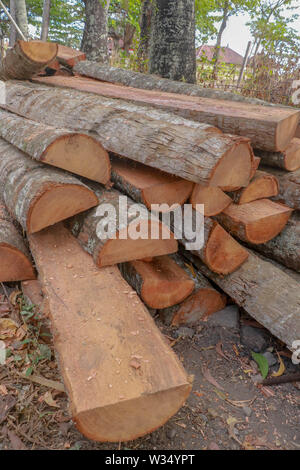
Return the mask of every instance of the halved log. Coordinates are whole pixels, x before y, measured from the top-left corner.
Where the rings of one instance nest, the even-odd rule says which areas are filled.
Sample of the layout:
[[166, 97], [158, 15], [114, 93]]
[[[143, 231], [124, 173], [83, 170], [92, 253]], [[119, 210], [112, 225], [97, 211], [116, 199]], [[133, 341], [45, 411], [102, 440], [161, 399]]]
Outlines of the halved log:
[[278, 195], [279, 189], [279, 184], [277, 179], [275, 176], [263, 171], [258, 170], [253, 178], [247, 187], [239, 190], [235, 192], [230, 192], [229, 195], [232, 199], [234, 203], [239, 204], [243, 204], [251, 202], [259, 199], [263, 199]]
[[0, 63], [0, 80], [5, 80], [15, 79], [24, 80], [32, 78], [36, 74], [40, 72], [50, 63], [55, 59], [58, 48], [57, 44], [48, 42], [36, 41], [26, 41], [18, 40], [13, 48], [8, 50], [5, 57]]
[[232, 204], [221, 214], [217, 215], [216, 218], [224, 228], [242, 240], [248, 242], [255, 244], [265, 243], [278, 235], [286, 224], [292, 212], [291, 208], [279, 203], [274, 202], [268, 199], [260, 199], [242, 205]]
[[74, 173], [96, 181], [105, 184], [110, 180], [110, 162], [108, 154], [97, 140], [92, 137], [87, 135], [45, 125], [16, 115], [4, 110], [0, 110], [0, 136], [4, 139], [36, 160]]
[[154, 309], [163, 309], [174, 305], [182, 301], [190, 295], [194, 289], [194, 281], [170, 256], [161, 256], [154, 258], [152, 262], [137, 261], [133, 261], [119, 265], [120, 270], [124, 278], [135, 290], [147, 306]]
[[195, 286], [193, 292], [186, 299], [174, 306], [163, 309], [158, 312], [161, 318], [165, 323], [173, 325], [179, 325], [183, 324], [190, 325], [195, 325], [200, 321], [205, 321], [208, 316], [222, 309], [226, 306], [226, 296], [216, 290], [208, 280], [186, 260], [179, 254], [175, 254], [170, 256], [182, 270], [184, 270], [189, 277], [194, 282]]
[[131, 440], [150, 432], [162, 425], [180, 408], [190, 392], [191, 386], [182, 365], [166, 342], [146, 309], [122, 277], [117, 267], [97, 268], [88, 254], [84, 252], [69, 232], [59, 224], [30, 237], [30, 245], [44, 290], [48, 298], [54, 338], [54, 345], [58, 354], [61, 371], [70, 401], [70, 411], [78, 429], [87, 437], [94, 440], [116, 442]]
[[9, 211], [20, 224], [24, 230], [33, 233], [90, 208], [98, 204], [98, 200], [95, 194], [86, 186], [71, 175], [36, 162], [4, 140], [0, 138], [0, 195], [3, 199]]
[[258, 245], [253, 245], [252, 248], [269, 258], [273, 259], [290, 268], [300, 273], [300, 216], [298, 212], [294, 212], [281, 233], [271, 240], [266, 243]]
[[99, 206], [85, 214], [79, 214], [68, 221], [68, 226], [81, 245], [93, 258], [97, 266], [101, 267], [138, 259], [142, 259], [176, 252], [178, 248], [177, 242], [168, 228], [157, 219], [151, 218], [147, 208], [140, 204], [136, 204], [129, 198], [123, 195], [117, 190], [107, 190], [97, 185], [88, 184], [94, 190], [100, 202]]
[[208, 123], [217, 127], [226, 133], [250, 137], [252, 145], [256, 148], [271, 151], [284, 151], [294, 136], [300, 117], [300, 111], [292, 108], [272, 107], [251, 104], [240, 102], [234, 102], [186, 96], [152, 90], [145, 90], [106, 83], [84, 77], [37, 77], [34, 81], [57, 86], [68, 87], [116, 99], [121, 99], [166, 110], [195, 121]]
[[13, 220], [8, 213], [3, 201], [0, 198], [0, 282], [8, 282], [35, 279], [35, 272], [31, 262], [29, 252], [22, 238], [14, 224]]
[[216, 187], [200, 185], [201, 184], [195, 184], [192, 194], [190, 198], [190, 202], [195, 210], [197, 204], [204, 204], [204, 215], [208, 217], [216, 215], [220, 213], [227, 207], [232, 203], [231, 197], [224, 193], [220, 188]]
[[[218, 130], [209, 125], [198, 123], [196, 127], [190, 124], [184, 125], [173, 124], [177, 119], [166, 113], [155, 113], [156, 119], [150, 118], [151, 111], [148, 107], [146, 112], [131, 112], [131, 105], [125, 102], [119, 106], [115, 100], [108, 100], [104, 98], [75, 90], [66, 90], [53, 87], [42, 87], [36, 84], [22, 84], [8, 83], [6, 93], [6, 108], [28, 118], [52, 125], [66, 127], [77, 130], [92, 131], [94, 136], [100, 141], [105, 149], [112, 152], [185, 179], [230, 190], [239, 186], [248, 186], [252, 167], [253, 153], [247, 138], [220, 134]], [[161, 115], [161, 121], [156, 117]]]
[[[177, 224], [180, 223], [172, 213], [173, 217], [170, 225], [176, 235], [178, 231], [182, 232], [182, 237], [178, 239], [181, 244], [192, 253], [197, 256], [213, 271], [222, 274], [227, 274], [237, 269], [240, 265], [244, 263], [248, 256], [247, 250], [243, 247], [213, 219], [205, 217], [203, 223], [203, 227], [199, 227], [197, 228], [199, 239], [200, 239], [199, 231], [203, 229], [203, 245], [198, 249], [191, 250], [191, 241], [186, 238], [186, 230], [184, 218], [179, 228]], [[195, 212], [194, 210], [192, 215], [194, 228], [196, 225], [196, 221]], [[183, 230], [181, 230], [181, 226], [183, 226]]]
[[255, 174], [259, 167], [261, 160], [261, 158], [257, 156], [254, 156], [253, 161], [252, 171], [251, 176], [251, 180], [255, 175]]
[[296, 138], [300, 138], [300, 124], [299, 124], [296, 129], [295, 136]]
[[174, 203], [182, 205], [189, 197], [192, 191], [194, 184], [191, 182], [161, 171], [136, 162], [123, 158], [119, 158], [115, 156], [111, 156], [112, 170], [111, 178], [116, 188], [126, 194], [137, 202], [142, 203], [150, 210], [152, 204], [157, 204], [161, 206], [161, 212], [165, 212], [169, 210], [167, 206], [171, 207]]
[[250, 315], [269, 330], [274, 335], [285, 343], [289, 349], [292, 349], [293, 342], [299, 340], [300, 336], [300, 324], [299, 320], [300, 312], [300, 295], [299, 282], [271, 263], [262, 259], [249, 250], [249, 255], [248, 259], [238, 270], [226, 276], [220, 276], [214, 273], [210, 270], [197, 258], [192, 256], [189, 252], [184, 253], [202, 273], [213, 281]]
[[70, 67], [74, 67], [78, 62], [83, 61], [86, 59], [86, 55], [84, 52], [73, 49], [73, 48], [58, 44], [57, 58], [60, 63], [64, 65], [66, 65]]
[[300, 170], [293, 172], [286, 173], [285, 171], [269, 167], [265, 167], [264, 170], [276, 177], [279, 183], [279, 192], [277, 196], [272, 198], [276, 201], [281, 202], [296, 210], [300, 210]]
[[290, 142], [287, 147], [280, 152], [270, 152], [259, 150], [255, 150], [256, 153], [261, 159], [262, 164], [274, 167], [283, 169], [289, 171], [294, 171], [300, 168], [300, 138], [294, 137]]

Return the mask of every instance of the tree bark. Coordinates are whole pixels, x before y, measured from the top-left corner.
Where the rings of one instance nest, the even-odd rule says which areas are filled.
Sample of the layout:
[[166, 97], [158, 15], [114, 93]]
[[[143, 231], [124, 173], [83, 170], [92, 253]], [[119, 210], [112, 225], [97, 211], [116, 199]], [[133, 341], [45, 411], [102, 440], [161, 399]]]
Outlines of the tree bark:
[[268, 199], [260, 199], [242, 205], [232, 204], [216, 217], [219, 223], [227, 230], [243, 241], [258, 244], [265, 243], [274, 238], [283, 230], [292, 212], [292, 209], [282, 204], [279, 204]]
[[41, 41], [47, 41], [48, 37], [50, 20], [50, 16], [51, 0], [44, 0], [43, 3], [43, 11], [42, 22], [41, 37]]
[[269, 173], [262, 171], [258, 170], [247, 187], [234, 192], [230, 192], [229, 195], [232, 199], [235, 204], [243, 204], [251, 202], [259, 199], [263, 199], [273, 197], [278, 195], [279, 189], [279, 184], [277, 178]]
[[144, 73], [148, 71], [148, 66], [150, 43], [151, 31], [152, 13], [152, 9], [153, 5], [152, 0], [143, 0], [141, 12], [140, 23], [140, 36], [138, 49], [137, 54], [138, 64], [138, 68], [139, 72], [143, 72]]
[[277, 196], [273, 197], [274, 200], [281, 202], [292, 208], [296, 210], [300, 210], [300, 169], [294, 172], [287, 173], [284, 171], [268, 167], [265, 167], [264, 169], [276, 177], [279, 183], [279, 192]]
[[[96, 265], [100, 267], [117, 264], [123, 262], [168, 254], [177, 251], [178, 246], [173, 234], [157, 219], [152, 219], [146, 207], [141, 205], [139, 207], [130, 199], [115, 190], [108, 191], [94, 184], [90, 184], [100, 202], [99, 206], [85, 214], [79, 214], [68, 222], [68, 226], [83, 248], [92, 255]], [[105, 204], [108, 208], [104, 211]], [[155, 238], [151, 234], [157, 234]], [[123, 195], [123, 200], [119, 199]]]
[[5, 57], [0, 64], [0, 80], [4, 80], [4, 81], [13, 79], [24, 80], [32, 78], [36, 74], [40, 72], [56, 57], [58, 44], [50, 43], [44, 43], [40, 41], [29, 41], [27, 42], [19, 40], [12, 49], [9, 49]]
[[194, 291], [194, 281], [170, 256], [161, 256], [153, 259], [153, 261], [147, 262], [140, 260], [133, 261], [119, 265], [120, 270], [124, 278], [133, 288], [138, 294], [146, 305], [153, 309], [162, 309], [173, 306], [187, 298]]
[[71, 172], [98, 182], [106, 184], [110, 181], [110, 162], [108, 154], [97, 140], [87, 135], [77, 133], [63, 129], [59, 129], [32, 121], [0, 109], [0, 136], [7, 141], [36, 160]]
[[[17, 32], [15, 27], [12, 22], [10, 25], [9, 45], [9, 47], [14, 47], [15, 43], [17, 39]], [[16, 23], [16, 7], [15, 0], [10, 0], [10, 13], [12, 17], [15, 21]]]
[[32, 160], [10, 144], [0, 139], [0, 195], [3, 199], [10, 213], [20, 224], [25, 231], [33, 233], [64, 219], [95, 206], [98, 202], [97, 198], [89, 188], [72, 176], [56, 169], [48, 168], [43, 165]]
[[70, 401], [71, 414], [80, 432], [90, 439], [98, 441], [118, 442], [132, 440], [152, 431], [165, 423], [183, 404], [190, 392], [191, 386], [182, 365], [168, 345], [144, 306], [133, 294], [134, 292], [123, 279], [116, 267], [97, 269], [89, 255], [83, 251], [71, 234], [59, 224], [41, 233], [30, 236], [30, 245], [49, 304], [51, 322], [54, 332], [54, 344], [59, 357], [60, 368]]
[[254, 151], [261, 159], [262, 164], [274, 167], [283, 169], [289, 171], [295, 171], [300, 168], [300, 138], [293, 138], [287, 147], [287, 148], [280, 152], [273, 152], [263, 151], [258, 149]]
[[264, 244], [252, 246], [252, 248], [269, 258], [273, 259], [286, 266], [300, 273], [300, 215], [296, 211], [291, 217], [282, 231], [277, 237]]
[[205, 266], [198, 258], [192, 257], [189, 251], [185, 254], [205, 276], [209, 277], [214, 282], [251, 316], [264, 326], [276, 337], [283, 341], [291, 350], [293, 342], [300, 339], [300, 324], [299, 320], [300, 310], [300, 296], [299, 283], [282, 270], [271, 263], [262, 259], [249, 250], [249, 255], [248, 259], [238, 270], [224, 277], [214, 273]]
[[[60, 126], [83, 131], [91, 131], [107, 150], [188, 180], [216, 186], [229, 190], [234, 186], [246, 186], [249, 182], [253, 157], [248, 139], [242, 137], [223, 135], [209, 125], [202, 124], [195, 127], [174, 125], [162, 120], [155, 120], [142, 113], [132, 113], [126, 103], [121, 103], [120, 107], [116, 108], [114, 100], [108, 100], [89, 94], [84, 94], [75, 90], [40, 87], [36, 85], [25, 86], [11, 83], [6, 86], [6, 105], [8, 109], [31, 118], [51, 125]], [[34, 94], [28, 93], [32, 89], [36, 90]], [[61, 79], [64, 77], [47, 77]]]
[[174, 80], [183, 81], [190, 83], [196, 83], [196, 62], [195, 39], [195, 9], [194, 0], [154, 0], [150, 54], [150, 64], [149, 62], [150, 73]]
[[229, 1], [225, 1], [223, 11], [222, 21], [218, 32], [216, 44], [212, 61], [213, 65], [213, 79], [216, 80], [218, 75], [218, 65], [219, 61], [221, 44], [222, 38], [223, 33], [226, 28], [228, 19]]
[[27, 17], [26, 0], [15, 0], [16, 21], [16, 22], [24, 36], [27, 38], [29, 37], [28, 21]]
[[29, 252], [11, 217], [8, 213], [3, 201], [0, 198], [0, 257], [1, 261], [0, 266], [0, 282], [8, 282], [35, 279], [35, 273], [30, 258]]
[[212, 285], [200, 272], [195, 270], [192, 265], [187, 262], [180, 254], [175, 254], [170, 256], [173, 261], [181, 268], [194, 283], [194, 290], [185, 300], [173, 306], [160, 310], [159, 313], [161, 318], [166, 324], [174, 326], [183, 325], [196, 325], [201, 321], [205, 321], [208, 316], [222, 309], [226, 306], [226, 296], [217, 291]]
[[85, 6], [85, 23], [83, 36], [82, 40], [81, 49], [85, 52], [88, 59], [94, 61], [104, 63], [108, 61], [108, 48], [107, 44], [108, 40], [108, 12], [110, 0], [84, 0]]
[[[71, 79], [61, 82], [50, 77], [37, 79], [42, 83], [64, 86], [68, 86], [97, 94], [163, 109], [189, 119], [210, 124], [220, 128], [223, 132], [240, 135], [251, 138], [252, 145], [257, 148], [270, 151], [284, 151], [292, 140], [299, 120], [300, 111], [295, 108], [269, 107], [241, 103], [178, 95], [152, 90], [146, 90], [127, 88], [123, 86], [96, 81]], [[97, 78], [98, 64], [89, 62], [82, 62], [79, 66], [82, 71], [86, 70], [85, 75]]]
[[150, 211], [152, 205], [156, 204], [160, 205], [160, 212], [165, 212], [171, 210], [174, 204], [184, 204], [191, 194], [193, 187], [193, 183], [171, 175], [150, 167], [123, 158], [119, 158], [115, 156], [111, 156], [112, 166], [112, 173], [111, 178], [115, 188], [126, 194], [135, 201], [144, 204]]

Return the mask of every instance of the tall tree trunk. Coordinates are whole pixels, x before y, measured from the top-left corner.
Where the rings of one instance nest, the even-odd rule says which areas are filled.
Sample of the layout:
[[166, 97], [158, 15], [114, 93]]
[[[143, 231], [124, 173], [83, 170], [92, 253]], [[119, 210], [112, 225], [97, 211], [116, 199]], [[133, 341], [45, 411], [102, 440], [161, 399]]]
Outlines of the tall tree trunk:
[[150, 73], [160, 75], [161, 77], [168, 78], [175, 80], [182, 80], [191, 83], [196, 83], [196, 63], [195, 40], [195, 9], [194, 0], [154, 0], [153, 9], [153, 21], [150, 52]]
[[25, 37], [28, 38], [29, 34], [28, 25], [27, 13], [26, 4], [25, 0], [15, 0], [16, 18], [16, 22]]
[[[14, 25], [11, 23], [10, 27], [9, 46], [9, 47], [13, 47], [16, 41], [17, 35], [16, 29]], [[16, 21], [16, 11], [15, 0], [10, 0], [10, 13], [14, 20]]]
[[221, 44], [222, 38], [223, 33], [227, 25], [229, 11], [229, 3], [227, 0], [224, 5], [222, 22], [217, 36], [217, 40], [216, 44], [212, 61], [213, 63], [213, 79], [216, 80], [218, 75], [218, 65], [219, 61]]
[[42, 21], [41, 40], [43, 41], [47, 41], [49, 29], [50, 15], [51, 0], [44, 0], [43, 7], [43, 17]]
[[108, 62], [108, 48], [107, 44], [108, 36], [108, 23], [107, 19], [110, 0], [83, 0], [85, 4], [85, 11], [86, 17], [84, 30], [81, 47], [81, 50], [86, 53], [87, 59], [99, 62]]
[[140, 37], [138, 50], [137, 54], [138, 60], [138, 67], [139, 71], [144, 73], [148, 71], [148, 65], [150, 42], [151, 31], [152, 9], [153, 4], [152, 0], [144, 0], [142, 6], [140, 21]]

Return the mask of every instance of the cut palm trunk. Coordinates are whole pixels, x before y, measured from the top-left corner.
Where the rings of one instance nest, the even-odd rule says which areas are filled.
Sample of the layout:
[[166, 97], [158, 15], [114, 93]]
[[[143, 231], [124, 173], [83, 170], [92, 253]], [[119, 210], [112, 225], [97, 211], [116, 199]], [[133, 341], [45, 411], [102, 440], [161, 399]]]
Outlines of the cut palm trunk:
[[239, 204], [243, 204], [251, 202], [259, 199], [263, 199], [275, 196], [277, 196], [279, 191], [279, 184], [277, 179], [275, 176], [263, 171], [258, 170], [255, 174], [248, 186], [239, 190], [235, 192], [230, 192], [229, 195], [232, 199], [234, 203]]
[[208, 217], [216, 215], [220, 213], [228, 207], [232, 202], [231, 197], [224, 193], [220, 188], [216, 187], [200, 185], [201, 184], [195, 184], [190, 200], [191, 205], [192, 204], [193, 208], [197, 210], [197, 204], [203, 204], [204, 215]]
[[226, 296], [217, 291], [211, 284], [199, 271], [194, 269], [192, 265], [179, 254], [171, 255], [171, 257], [175, 262], [189, 277], [193, 281], [195, 286], [193, 292], [184, 300], [176, 305], [163, 309], [158, 312], [163, 321], [168, 324], [175, 325], [195, 325], [201, 321], [205, 321], [208, 316], [222, 309], [226, 306]]
[[271, 332], [275, 336], [281, 340], [291, 349], [294, 341], [300, 340], [300, 324], [299, 320], [300, 312], [300, 297], [299, 282], [295, 280], [281, 269], [269, 262], [262, 259], [249, 250], [249, 255], [248, 259], [238, 270], [224, 277], [216, 274], [207, 268], [198, 258], [194, 257], [188, 252], [185, 254], [201, 272], [215, 283], [230, 297], [250, 315]]
[[0, 198], [0, 282], [6, 282], [26, 280], [35, 279], [35, 274], [34, 269], [30, 260], [30, 256], [22, 237], [18, 231], [4, 204]]
[[264, 150], [273, 151], [284, 151], [294, 136], [299, 121], [300, 111], [296, 109], [291, 108], [260, 106], [241, 102], [233, 102], [186, 96], [158, 91], [130, 88], [102, 82], [83, 77], [37, 77], [36, 82], [76, 89], [116, 99], [120, 99], [135, 103], [163, 109], [188, 119], [206, 123], [220, 128], [223, 132], [242, 136], [250, 137], [253, 147]]
[[36, 74], [40, 72], [50, 63], [55, 59], [58, 48], [57, 44], [53, 43], [38, 41], [25, 41], [19, 40], [12, 49], [8, 50], [5, 56], [0, 63], [0, 80], [5, 80], [3, 81], [14, 79], [24, 80], [32, 78]]
[[96, 181], [105, 184], [110, 180], [110, 162], [108, 154], [99, 142], [92, 137], [64, 129], [58, 129], [54, 127], [45, 125], [16, 115], [0, 109], [0, 137], [1, 137], [36, 160], [74, 173]]
[[166, 342], [146, 309], [122, 277], [117, 267], [98, 269], [89, 255], [83, 251], [74, 238], [63, 226], [59, 224], [38, 234], [30, 236], [30, 246], [37, 266], [44, 291], [48, 298], [51, 322], [54, 332], [54, 345], [58, 354], [61, 371], [70, 402], [70, 412], [77, 427], [86, 437], [98, 441], [116, 442], [133, 440], [163, 425], [183, 404], [190, 392], [191, 386], [182, 365]]
[[74, 67], [78, 62], [83, 61], [85, 60], [86, 56], [84, 52], [76, 50], [70, 47], [64, 46], [60, 44], [58, 45], [57, 58], [57, 59], [60, 63], [69, 67]]
[[[244, 263], [248, 256], [246, 249], [242, 246], [214, 220], [207, 217], [203, 219], [203, 227], [197, 227], [197, 237], [201, 243], [200, 231], [203, 229], [203, 243], [200, 248], [196, 248], [193, 244], [197, 239], [191, 235], [192, 239], [187, 238], [184, 220], [180, 221], [173, 213], [170, 225], [176, 235], [180, 231], [182, 235], [179, 241], [186, 249], [191, 251], [196, 256], [197, 256], [213, 271], [220, 274], [227, 274], [237, 269], [240, 265]], [[196, 215], [194, 210], [192, 216], [194, 228], [196, 225]], [[180, 229], [183, 225], [183, 230]]]
[[279, 203], [274, 202], [268, 199], [262, 199], [239, 205], [235, 204], [231, 204], [223, 213], [216, 216], [217, 219], [224, 228], [243, 241], [255, 244], [265, 243], [278, 235], [286, 224], [292, 212], [291, 208]]
[[285, 171], [276, 169], [269, 167], [265, 167], [264, 170], [274, 175], [277, 179], [279, 183], [279, 194], [272, 199], [284, 203], [290, 207], [296, 210], [300, 210], [300, 169], [294, 172], [286, 173]]
[[120, 264], [119, 267], [122, 274], [125, 279], [135, 290], [147, 306], [154, 309], [163, 309], [174, 305], [182, 301], [190, 295], [194, 289], [194, 281], [170, 256], [161, 256], [155, 258], [150, 262], [146, 262], [141, 260]]
[[150, 167], [122, 158], [118, 158], [112, 155], [111, 159], [112, 163], [112, 173], [111, 178], [116, 188], [129, 196], [135, 201], [144, 204], [150, 210], [152, 205], [160, 205], [160, 212], [165, 212], [170, 210], [173, 204], [178, 204], [182, 205], [189, 197], [193, 188], [193, 183], [191, 182]]
[[300, 213], [294, 212], [284, 228], [279, 235], [268, 242], [263, 244], [253, 246], [254, 249], [269, 258], [273, 259], [286, 266], [300, 273]]
[[98, 204], [98, 199], [90, 189], [74, 177], [62, 171], [44, 165], [33, 160], [4, 140], [0, 139], [0, 195], [3, 199], [9, 211], [20, 224], [24, 230], [33, 233], [90, 208]]
[[300, 168], [300, 138], [293, 138], [286, 148], [279, 152], [270, 152], [258, 150], [255, 151], [256, 153], [261, 159], [262, 164], [274, 167], [283, 169], [289, 171], [294, 171]]
[[93, 258], [97, 266], [101, 267], [120, 263], [132, 260], [142, 259], [176, 252], [178, 248], [177, 242], [168, 228], [157, 219], [150, 217], [150, 214], [145, 206], [136, 204], [130, 199], [115, 190], [107, 190], [96, 185], [90, 185], [95, 192], [100, 202], [99, 206], [84, 214], [79, 214], [68, 222], [68, 226], [81, 245]]
[[172, 174], [188, 180], [229, 190], [238, 186], [247, 186], [250, 180], [253, 158], [253, 153], [247, 138], [220, 134], [218, 130], [206, 124], [195, 126], [170, 124], [166, 119], [159, 120], [150, 118], [147, 114], [126, 111], [126, 102], [121, 113], [114, 101], [81, 92], [37, 85], [22, 85], [11, 83], [7, 86], [6, 97], [6, 104], [7, 108], [26, 117], [51, 125], [67, 127], [79, 131], [92, 131], [93, 135], [100, 141], [106, 150]]

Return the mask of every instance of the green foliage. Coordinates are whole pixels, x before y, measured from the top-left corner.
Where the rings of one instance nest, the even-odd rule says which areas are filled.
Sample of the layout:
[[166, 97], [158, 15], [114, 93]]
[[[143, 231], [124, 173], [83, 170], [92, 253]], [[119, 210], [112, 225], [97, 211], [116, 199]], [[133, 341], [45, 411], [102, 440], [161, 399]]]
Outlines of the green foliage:
[[268, 361], [267, 360], [263, 355], [253, 352], [251, 352], [253, 358], [258, 365], [263, 379], [264, 379], [267, 377], [269, 369]]

